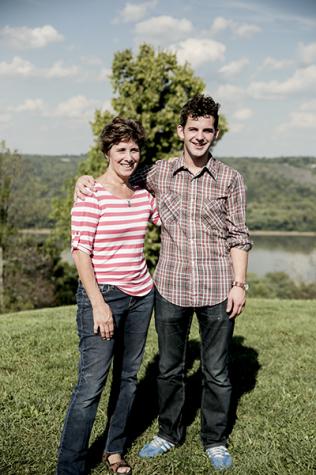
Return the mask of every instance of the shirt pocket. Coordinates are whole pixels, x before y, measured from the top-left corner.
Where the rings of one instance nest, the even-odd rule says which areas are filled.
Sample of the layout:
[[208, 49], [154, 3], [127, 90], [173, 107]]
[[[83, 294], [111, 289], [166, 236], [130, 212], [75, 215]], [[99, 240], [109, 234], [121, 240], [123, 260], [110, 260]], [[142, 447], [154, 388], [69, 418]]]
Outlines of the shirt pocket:
[[224, 235], [226, 230], [226, 198], [218, 198], [216, 199], [208, 199], [203, 203], [202, 212], [202, 222], [207, 231], [211, 233], [215, 230], [219, 232]]
[[178, 194], [173, 193], [169, 193], [161, 196], [159, 202], [159, 212], [162, 224], [166, 226], [169, 225], [175, 224], [179, 221], [180, 213], [181, 200]]

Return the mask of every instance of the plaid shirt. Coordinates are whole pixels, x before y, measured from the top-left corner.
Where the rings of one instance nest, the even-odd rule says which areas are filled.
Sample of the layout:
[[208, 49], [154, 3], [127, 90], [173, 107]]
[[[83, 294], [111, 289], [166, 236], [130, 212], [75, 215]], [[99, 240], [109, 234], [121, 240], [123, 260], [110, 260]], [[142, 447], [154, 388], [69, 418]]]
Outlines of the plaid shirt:
[[133, 181], [143, 185], [156, 196], [158, 208], [162, 222], [160, 255], [154, 278], [157, 289], [164, 298], [177, 305], [188, 307], [198, 307], [218, 304], [226, 299], [234, 279], [230, 251], [233, 246], [248, 251], [252, 248], [245, 222], [245, 213], [246, 199], [243, 178], [237, 171], [211, 157], [206, 165], [197, 175], [193, 175], [185, 166], [183, 157], [167, 161], [163, 160], [158, 161], [152, 166], [137, 172]]

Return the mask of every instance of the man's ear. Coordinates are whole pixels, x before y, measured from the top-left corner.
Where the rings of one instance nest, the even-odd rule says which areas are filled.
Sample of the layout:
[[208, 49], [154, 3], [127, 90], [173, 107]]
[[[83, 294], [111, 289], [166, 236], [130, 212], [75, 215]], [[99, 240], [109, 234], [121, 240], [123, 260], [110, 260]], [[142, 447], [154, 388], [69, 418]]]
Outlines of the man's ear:
[[183, 127], [182, 125], [178, 125], [177, 128], [177, 134], [180, 139], [180, 140], [184, 140], [184, 134]]
[[216, 129], [215, 136], [214, 135], [215, 140], [219, 138], [218, 137], [220, 136], [220, 129]]

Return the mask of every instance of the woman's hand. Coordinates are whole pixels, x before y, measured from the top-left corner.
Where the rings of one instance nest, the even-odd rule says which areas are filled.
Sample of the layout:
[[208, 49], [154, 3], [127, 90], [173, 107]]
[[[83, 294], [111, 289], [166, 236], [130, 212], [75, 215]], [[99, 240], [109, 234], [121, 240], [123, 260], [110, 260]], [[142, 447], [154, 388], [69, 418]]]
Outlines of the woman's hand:
[[88, 175], [83, 175], [78, 178], [75, 185], [74, 196], [74, 200], [75, 202], [77, 198], [84, 200], [86, 196], [90, 196], [91, 195], [93, 190], [94, 190], [95, 181], [93, 177]]
[[109, 340], [113, 337], [114, 331], [114, 323], [111, 309], [104, 301], [104, 305], [93, 307], [94, 331], [95, 335], [96, 334], [100, 333], [101, 338], [105, 340]]

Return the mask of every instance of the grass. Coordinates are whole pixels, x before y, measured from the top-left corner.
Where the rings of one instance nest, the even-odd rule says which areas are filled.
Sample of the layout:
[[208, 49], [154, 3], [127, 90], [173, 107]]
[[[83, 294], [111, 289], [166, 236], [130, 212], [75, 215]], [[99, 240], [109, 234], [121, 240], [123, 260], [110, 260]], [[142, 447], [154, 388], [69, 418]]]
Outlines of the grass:
[[[234, 467], [231, 473], [235, 475], [286, 475], [316, 474], [315, 405], [315, 359], [316, 301], [287, 301], [250, 299], [245, 313], [237, 320], [232, 351], [232, 376], [234, 392], [231, 421], [230, 449], [234, 457]], [[65, 412], [77, 375], [77, 342], [74, 306], [4, 315], [0, 317], [0, 473], [4, 475], [53, 474], [60, 432]], [[156, 431], [157, 406], [155, 384], [157, 369], [157, 354], [156, 337], [153, 324], [150, 330], [145, 358], [139, 378], [140, 382], [133, 415], [133, 439], [126, 458], [133, 466], [135, 475], [193, 475], [213, 473], [199, 442], [199, 408], [200, 388], [198, 327], [194, 320], [190, 337], [188, 360], [187, 403], [184, 411], [187, 430], [185, 443], [162, 457], [151, 460], [142, 460], [137, 455], [138, 450]], [[104, 391], [91, 439], [90, 465], [92, 475], [104, 473], [105, 469], [98, 461], [102, 443], [102, 435], [106, 421], [106, 408], [109, 389], [109, 383]]]

